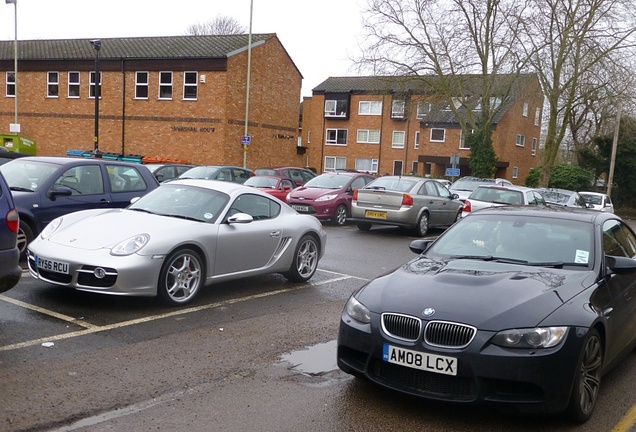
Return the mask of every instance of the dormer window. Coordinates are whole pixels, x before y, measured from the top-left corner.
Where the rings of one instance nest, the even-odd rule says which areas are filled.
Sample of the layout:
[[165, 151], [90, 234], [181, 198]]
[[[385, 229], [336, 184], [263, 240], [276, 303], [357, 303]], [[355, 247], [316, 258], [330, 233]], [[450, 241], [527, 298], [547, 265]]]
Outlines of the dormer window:
[[392, 103], [392, 110], [391, 117], [393, 118], [397, 118], [401, 119], [405, 117], [405, 101], [403, 100], [394, 100]]
[[428, 102], [418, 102], [417, 105], [417, 119], [422, 119], [426, 117], [430, 111], [431, 109], [431, 104]]
[[345, 100], [325, 100], [325, 117], [346, 117], [348, 109], [348, 102]]

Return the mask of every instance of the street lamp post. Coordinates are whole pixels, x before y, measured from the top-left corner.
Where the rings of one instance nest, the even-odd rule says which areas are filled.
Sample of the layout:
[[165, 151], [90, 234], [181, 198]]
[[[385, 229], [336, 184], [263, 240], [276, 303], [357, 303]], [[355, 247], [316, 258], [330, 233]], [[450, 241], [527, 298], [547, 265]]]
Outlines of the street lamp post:
[[18, 119], [18, 61], [17, 38], [17, 0], [5, 0], [7, 4], [14, 4], [14, 87], [15, 91], [14, 98], [14, 124], [12, 125], [11, 132], [20, 133]]
[[[248, 52], [247, 67], [246, 90], [246, 100], [245, 117], [244, 136], [248, 137], [249, 110], [250, 94], [250, 85], [251, 63], [252, 28], [253, 1], [254, 0], [250, 0], [250, 20], [248, 42]], [[247, 151], [249, 143], [250, 142], [243, 144], [243, 167], [247, 169]]]
[[100, 77], [100, 73], [99, 54], [101, 46], [101, 40], [97, 39], [89, 40], [96, 52], [95, 65], [95, 79], [94, 77], [95, 85], [95, 89], [94, 93], [95, 101], [94, 126], [94, 142], [93, 157], [100, 158], [101, 156], [99, 149], [98, 137], [99, 133], [99, 101], [101, 92], [100, 86], [101, 82]]

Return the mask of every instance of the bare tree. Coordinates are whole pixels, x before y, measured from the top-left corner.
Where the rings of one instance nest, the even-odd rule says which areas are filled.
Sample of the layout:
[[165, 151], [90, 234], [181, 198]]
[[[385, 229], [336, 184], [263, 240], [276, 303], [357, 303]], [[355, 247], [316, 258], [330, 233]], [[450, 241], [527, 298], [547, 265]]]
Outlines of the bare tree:
[[231, 17], [219, 15], [212, 20], [205, 22], [191, 25], [186, 29], [186, 34], [191, 35], [231, 35], [244, 34], [246, 31], [245, 27], [241, 25], [239, 21]]
[[494, 174], [496, 159], [492, 146], [492, 120], [508, 97], [523, 66], [513, 42], [519, 22], [508, 18], [522, 14], [520, 2], [492, 0], [369, 0], [364, 27], [366, 35], [362, 56], [357, 62], [362, 70], [369, 70], [378, 75], [397, 75], [419, 80], [436, 95], [446, 100], [446, 104], [454, 113], [464, 131], [479, 131], [471, 145], [471, 161], [480, 154], [490, 159], [490, 175]]
[[[633, 39], [636, 28], [631, 20], [635, 17], [633, 0], [531, 0], [531, 7], [518, 17], [523, 28], [523, 45], [526, 57], [538, 75], [546, 96], [547, 114], [547, 123], [542, 160], [543, 169], [540, 183], [545, 186], [548, 181], [562, 143], [569, 129], [577, 137], [579, 124], [586, 116], [580, 116], [591, 104], [591, 100], [607, 90], [611, 83], [598, 72], [611, 65], [620, 70], [619, 59], [625, 49], [634, 48]], [[616, 86], [612, 92], [617, 95], [621, 88]]]

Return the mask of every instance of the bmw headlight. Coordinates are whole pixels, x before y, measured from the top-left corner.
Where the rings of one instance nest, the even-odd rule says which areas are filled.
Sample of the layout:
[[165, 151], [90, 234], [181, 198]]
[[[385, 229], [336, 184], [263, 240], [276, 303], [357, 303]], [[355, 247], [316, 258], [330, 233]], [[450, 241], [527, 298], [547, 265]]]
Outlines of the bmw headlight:
[[333, 200], [334, 199], [339, 195], [335, 194], [327, 194], [329, 195], [324, 195], [320, 197], [315, 200], [316, 202]]
[[567, 336], [568, 327], [563, 326], [557, 327], [544, 327], [529, 329], [512, 329], [499, 332], [493, 337], [492, 342], [496, 345], [509, 348], [549, 348], [557, 345]]
[[355, 297], [351, 296], [348, 301], [345, 307], [347, 314], [352, 318], [357, 321], [361, 323], [366, 324], [370, 323], [371, 319], [370, 312], [368, 308], [358, 301]]
[[111, 255], [120, 256], [125, 256], [130, 255], [137, 252], [143, 248], [148, 242], [151, 237], [147, 234], [139, 234], [123, 241], [119, 243], [112, 247], [110, 251]]
[[59, 227], [62, 223], [63, 219], [62, 217], [59, 217], [50, 222], [44, 229], [40, 234], [42, 239], [45, 239], [51, 236]]

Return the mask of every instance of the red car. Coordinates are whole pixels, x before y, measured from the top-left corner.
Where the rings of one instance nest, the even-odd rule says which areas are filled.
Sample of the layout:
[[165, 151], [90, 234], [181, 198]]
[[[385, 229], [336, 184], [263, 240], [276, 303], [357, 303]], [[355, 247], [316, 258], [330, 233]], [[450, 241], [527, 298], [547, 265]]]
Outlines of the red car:
[[291, 179], [281, 177], [271, 176], [258, 175], [251, 177], [245, 181], [244, 185], [254, 187], [268, 193], [284, 202], [287, 195], [295, 186]]
[[255, 175], [262, 175], [284, 177], [291, 179], [296, 187], [304, 185], [308, 181], [317, 176], [314, 172], [306, 168], [294, 167], [266, 167], [262, 168], [258, 168], [254, 171]]
[[376, 178], [372, 175], [352, 172], [328, 172], [320, 175], [308, 181], [304, 186], [296, 188], [287, 195], [287, 203], [299, 213], [310, 214], [323, 221], [328, 220], [337, 225], [344, 225], [351, 214], [351, 204], [354, 189], [360, 189]]

